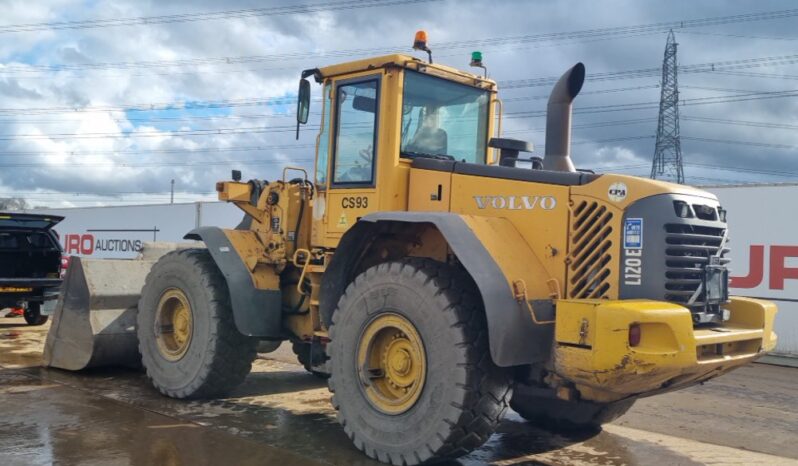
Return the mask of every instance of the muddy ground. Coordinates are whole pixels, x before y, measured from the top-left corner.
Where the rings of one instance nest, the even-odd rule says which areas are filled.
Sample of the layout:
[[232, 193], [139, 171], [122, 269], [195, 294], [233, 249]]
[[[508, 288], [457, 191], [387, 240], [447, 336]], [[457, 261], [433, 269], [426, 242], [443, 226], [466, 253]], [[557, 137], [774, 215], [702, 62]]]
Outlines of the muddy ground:
[[[41, 351], [47, 327], [27, 327], [21, 319], [0, 318], [0, 465], [76, 464], [89, 465], [193, 465], [276, 464], [282, 466], [314, 464], [377, 465], [355, 450], [334, 419], [325, 382], [307, 373], [282, 349], [258, 359], [246, 382], [225, 400], [194, 402], [175, 401], [157, 394], [140, 372], [118, 369], [73, 373], [40, 367]], [[753, 464], [798, 464], [798, 369], [756, 363], [697, 387], [638, 401], [631, 411], [596, 434], [568, 436], [535, 428], [511, 412], [487, 444], [456, 464], [634, 465]]]

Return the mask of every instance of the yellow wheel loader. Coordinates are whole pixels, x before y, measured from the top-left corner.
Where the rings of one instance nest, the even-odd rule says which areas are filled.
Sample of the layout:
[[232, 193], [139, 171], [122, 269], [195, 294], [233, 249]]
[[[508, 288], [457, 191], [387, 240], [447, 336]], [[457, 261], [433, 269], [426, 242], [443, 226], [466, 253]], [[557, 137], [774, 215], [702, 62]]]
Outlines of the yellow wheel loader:
[[[136, 345], [149, 378], [160, 392], [175, 398], [222, 397], [246, 378], [258, 344], [290, 340], [306, 369], [326, 375], [340, 423], [357, 448], [382, 462], [403, 465], [457, 458], [482, 445], [494, 431], [509, 405], [527, 419], [569, 426], [596, 426], [622, 415], [637, 398], [697, 384], [752, 361], [775, 346], [773, 303], [728, 295], [728, 237], [725, 211], [712, 194], [686, 186], [575, 169], [570, 158], [571, 104], [583, 85], [585, 67], [577, 63], [555, 84], [549, 101], [544, 158], [531, 157], [529, 143], [500, 137], [501, 107], [495, 82], [483, 77], [398, 53], [301, 72], [296, 128], [308, 121], [312, 76], [322, 89], [321, 127], [317, 137], [315, 176], [287, 167], [279, 180], [242, 180], [239, 172], [216, 186], [219, 198], [243, 209], [246, 218], [236, 229], [199, 228], [185, 235], [197, 245], [126, 263], [74, 263], [47, 346], [47, 362], [72, 369], [119, 362], [137, 363]], [[81, 337], [70, 336], [70, 321], [83, 328]], [[111, 266], [133, 270], [115, 276]], [[81, 360], [69, 357], [80, 349]]]

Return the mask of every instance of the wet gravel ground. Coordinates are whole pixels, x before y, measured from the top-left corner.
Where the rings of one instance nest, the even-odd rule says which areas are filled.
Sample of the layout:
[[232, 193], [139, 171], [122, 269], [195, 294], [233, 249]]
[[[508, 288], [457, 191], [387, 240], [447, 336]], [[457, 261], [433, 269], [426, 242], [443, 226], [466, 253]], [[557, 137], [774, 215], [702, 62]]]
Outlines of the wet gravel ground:
[[[105, 369], [74, 373], [40, 367], [41, 351], [47, 327], [26, 327], [21, 319], [0, 319], [0, 465], [76, 464], [87, 465], [196, 465], [277, 464], [281, 466], [316, 464], [376, 465], [353, 448], [334, 418], [325, 382], [307, 373], [293, 361], [292, 353], [280, 350], [256, 361], [248, 380], [227, 399], [189, 403], [159, 396], [140, 372], [118, 369]], [[700, 386], [639, 401], [629, 413], [595, 434], [567, 435], [549, 432], [525, 423], [516, 413], [510, 413], [496, 434], [483, 447], [454, 464], [638, 465], [747, 464], [798, 464], [798, 369], [754, 364]]]

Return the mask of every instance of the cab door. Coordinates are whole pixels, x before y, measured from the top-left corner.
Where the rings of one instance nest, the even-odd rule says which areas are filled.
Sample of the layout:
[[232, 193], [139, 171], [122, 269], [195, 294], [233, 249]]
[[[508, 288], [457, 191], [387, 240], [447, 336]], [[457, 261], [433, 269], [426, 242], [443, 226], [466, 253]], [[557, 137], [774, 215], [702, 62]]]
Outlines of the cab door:
[[334, 81], [333, 89], [332, 146], [324, 220], [326, 224], [325, 243], [331, 245], [336, 244], [345, 231], [356, 223], [359, 218], [378, 210], [378, 202], [376, 182], [377, 176], [377, 163], [381, 149], [378, 145], [379, 139], [379, 114], [382, 77], [382, 72]]

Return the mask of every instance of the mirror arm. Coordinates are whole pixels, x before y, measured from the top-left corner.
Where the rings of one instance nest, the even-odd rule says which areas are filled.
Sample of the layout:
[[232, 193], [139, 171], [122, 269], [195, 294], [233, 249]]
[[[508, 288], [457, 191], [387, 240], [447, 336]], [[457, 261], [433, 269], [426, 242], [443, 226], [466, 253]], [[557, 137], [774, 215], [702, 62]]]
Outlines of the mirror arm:
[[312, 68], [310, 69], [306, 69], [301, 72], [301, 78], [304, 79], [313, 76], [316, 83], [321, 84], [323, 80], [323, 76], [318, 68]]

